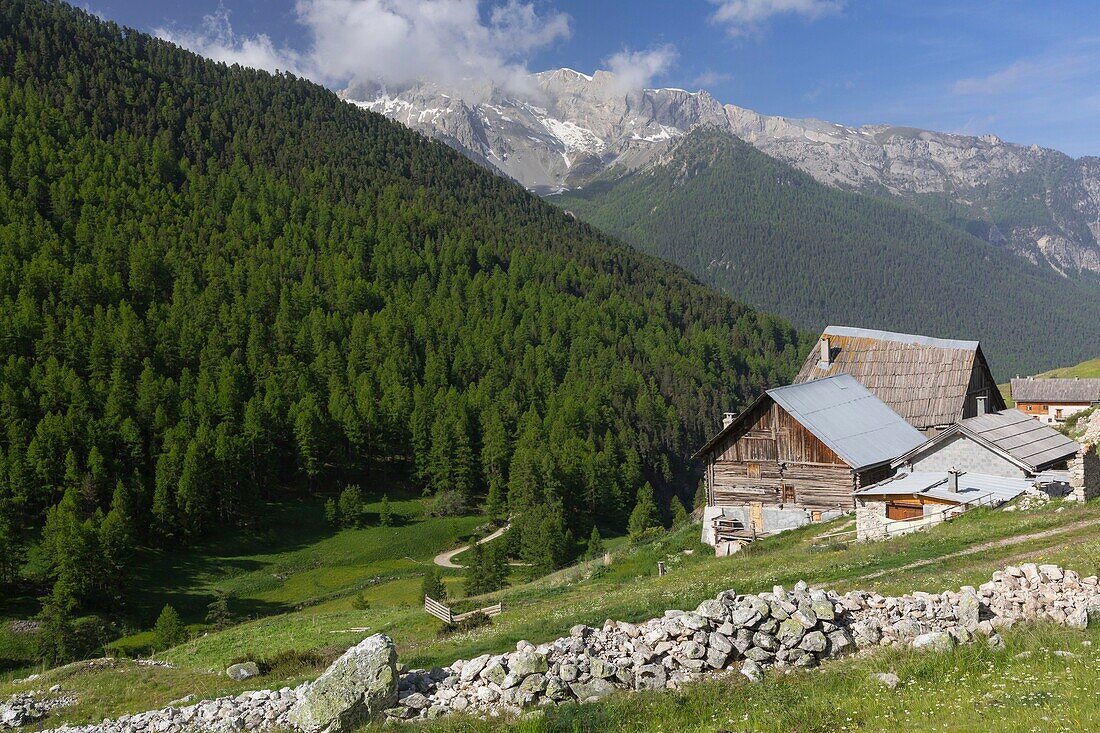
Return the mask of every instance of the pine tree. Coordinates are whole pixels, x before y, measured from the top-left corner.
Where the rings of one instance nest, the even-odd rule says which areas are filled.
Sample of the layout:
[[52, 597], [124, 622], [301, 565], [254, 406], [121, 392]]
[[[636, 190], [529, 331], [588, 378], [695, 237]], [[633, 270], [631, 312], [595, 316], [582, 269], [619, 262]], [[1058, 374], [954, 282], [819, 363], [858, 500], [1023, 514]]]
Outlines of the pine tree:
[[38, 617], [41, 623], [41, 628], [36, 640], [38, 658], [49, 666], [54, 666], [75, 659], [77, 646], [76, 633], [73, 621], [73, 612], [75, 608], [75, 601], [56, 586], [54, 591], [43, 600], [43, 605]]
[[600, 533], [598, 527], [594, 525], [588, 542], [586, 553], [586, 557], [590, 559], [596, 559], [603, 555], [605, 551], [605, 547]]
[[638, 492], [635, 506], [630, 515], [628, 523], [628, 533], [632, 542], [638, 542], [643, 540], [655, 529], [661, 527], [661, 522], [659, 510], [655, 501], [653, 489], [649, 482], [646, 482]]
[[230, 607], [230, 595], [222, 589], [216, 589], [213, 601], [207, 605], [206, 623], [211, 625], [218, 630], [223, 630], [233, 624], [233, 616]]
[[674, 495], [670, 502], [671, 506], [672, 524], [673, 528], [679, 528], [684, 526], [689, 523], [690, 517], [682, 501], [679, 497]]
[[102, 554], [102, 583], [104, 592], [113, 607], [118, 608], [124, 604], [130, 565], [134, 547], [132, 513], [128, 492], [123, 483], [119, 481], [114, 492], [110, 510], [99, 527], [99, 547]]
[[446, 589], [442, 579], [441, 572], [437, 566], [432, 565], [423, 577], [422, 588], [422, 596], [429, 597], [437, 601], [442, 602], [446, 601], [447, 597]]
[[393, 524], [393, 519], [388, 495], [383, 495], [380, 503], [379, 516], [379, 526], [384, 527], [389, 527]]
[[339, 513], [337, 503], [334, 499], [330, 498], [326, 500], [324, 507], [324, 513], [326, 522], [331, 526], [338, 526], [339, 522]]
[[693, 505], [693, 509], [699, 509], [706, 506], [707, 502], [707, 493], [705, 480], [700, 479], [694, 496]]
[[485, 551], [482, 543], [474, 542], [466, 554], [466, 575], [464, 581], [464, 592], [466, 596], [472, 596], [484, 593], [487, 582], [486, 576]]
[[356, 527], [360, 525], [363, 513], [363, 501], [360, 488], [356, 485], [347, 485], [340, 495], [338, 502], [339, 513], [341, 524], [345, 527]]
[[186, 631], [178, 612], [170, 605], [165, 605], [160, 614], [153, 629], [156, 646], [160, 650], [165, 650], [181, 643], [185, 640]]

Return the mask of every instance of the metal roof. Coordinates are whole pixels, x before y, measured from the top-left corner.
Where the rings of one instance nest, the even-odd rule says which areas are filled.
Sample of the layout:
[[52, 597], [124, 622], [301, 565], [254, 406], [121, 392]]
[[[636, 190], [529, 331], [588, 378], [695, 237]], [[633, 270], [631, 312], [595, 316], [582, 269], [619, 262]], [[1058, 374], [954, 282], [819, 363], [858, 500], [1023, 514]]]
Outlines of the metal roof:
[[1011, 392], [1013, 400], [1017, 402], [1077, 403], [1090, 403], [1100, 400], [1100, 379], [1094, 378], [1083, 379], [1045, 378], [1015, 378], [1011, 380]]
[[945, 501], [960, 503], [992, 498], [1000, 502], [1010, 501], [1034, 485], [1034, 481], [1020, 478], [1003, 477], [977, 473], [962, 472], [958, 474], [958, 492], [951, 491], [949, 487], [949, 474], [945, 472], [902, 472], [893, 477], [856, 492], [855, 496], [864, 498], [882, 496], [918, 496]]
[[959, 426], [962, 431], [994, 446], [1021, 462], [1034, 472], [1071, 457], [1080, 450], [1080, 444], [1051, 427], [1040, 422], [1016, 409], [1010, 409], [999, 412], [980, 415], [960, 421]]
[[924, 442], [925, 437], [851, 375], [843, 374], [836, 376], [769, 390], [766, 394], [852, 467], [857, 470], [889, 461]]
[[[990, 384], [995, 384], [977, 341], [933, 338], [926, 336], [830, 325], [822, 332], [822, 338], [829, 337], [830, 362], [820, 360], [820, 346], [816, 345], [806, 359], [794, 381], [800, 383], [844, 373], [854, 376], [879, 398], [915, 427], [923, 429], [952, 424], [963, 416], [972, 373], [976, 364], [985, 371]], [[992, 396], [993, 407], [1004, 408], [1003, 400], [994, 389]]]

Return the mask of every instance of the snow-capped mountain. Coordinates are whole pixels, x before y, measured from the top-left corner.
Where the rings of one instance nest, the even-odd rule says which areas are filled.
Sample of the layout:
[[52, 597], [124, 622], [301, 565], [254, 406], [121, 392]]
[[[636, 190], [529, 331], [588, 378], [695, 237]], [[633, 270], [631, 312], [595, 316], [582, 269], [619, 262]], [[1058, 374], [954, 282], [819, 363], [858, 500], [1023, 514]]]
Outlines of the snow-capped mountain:
[[612, 73], [600, 71], [591, 76], [567, 68], [531, 75], [529, 92], [519, 96], [488, 85], [459, 93], [426, 82], [397, 93], [365, 86], [350, 88], [342, 96], [360, 106], [381, 113], [439, 139], [538, 192], [549, 193], [585, 185], [593, 177], [617, 168], [624, 175], [650, 164], [693, 126], [710, 125], [742, 138], [767, 154], [796, 166], [830, 186], [900, 196], [1034, 262], [1046, 263], [1063, 274], [1083, 271], [1100, 272], [1100, 158], [1073, 159], [1057, 150], [1007, 143], [994, 136], [964, 136], [889, 125], [848, 126], [817, 120], [768, 116], [730, 104], [722, 104], [705, 91], [692, 92], [672, 88], [627, 90]]

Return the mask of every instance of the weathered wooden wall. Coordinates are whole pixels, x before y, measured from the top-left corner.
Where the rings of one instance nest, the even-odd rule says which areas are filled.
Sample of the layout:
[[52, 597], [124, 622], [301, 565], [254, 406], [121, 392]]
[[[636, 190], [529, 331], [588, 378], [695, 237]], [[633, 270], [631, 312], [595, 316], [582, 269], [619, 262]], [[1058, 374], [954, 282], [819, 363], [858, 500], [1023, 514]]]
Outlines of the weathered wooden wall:
[[853, 493], [858, 481], [851, 468], [821, 441], [770, 399], [765, 398], [752, 408], [738, 426], [715, 445], [708, 458], [707, 474], [709, 502], [716, 506], [737, 506], [758, 502], [769, 505], [792, 504], [814, 510], [854, 507]]

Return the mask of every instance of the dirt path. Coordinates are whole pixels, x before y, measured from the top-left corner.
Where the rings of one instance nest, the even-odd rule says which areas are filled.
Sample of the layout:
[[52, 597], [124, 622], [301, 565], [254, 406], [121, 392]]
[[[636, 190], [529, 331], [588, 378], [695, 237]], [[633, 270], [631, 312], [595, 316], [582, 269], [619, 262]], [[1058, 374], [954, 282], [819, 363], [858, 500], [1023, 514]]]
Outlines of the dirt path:
[[[453, 562], [453, 558], [457, 555], [469, 549], [471, 545], [466, 545], [453, 550], [448, 551], [438, 554], [434, 559], [434, 563], [441, 567], [453, 569], [460, 569], [464, 567]], [[484, 544], [501, 536], [510, 528], [510, 521], [489, 535], [477, 541], [477, 544]]]
[[951, 559], [978, 553], [990, 549], [1010, 546], [1074, 531], [1092, 526], [1100, 525], [1100, 519], [1089, 519], [1025, 535], [1018, 535], [980, 544], [949, 554], [913, 562], [899, 567], [879, 571], [858, 577], [861, 579], [873, 579], [907, 570], [935, 564]]

